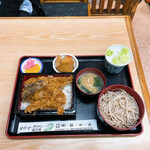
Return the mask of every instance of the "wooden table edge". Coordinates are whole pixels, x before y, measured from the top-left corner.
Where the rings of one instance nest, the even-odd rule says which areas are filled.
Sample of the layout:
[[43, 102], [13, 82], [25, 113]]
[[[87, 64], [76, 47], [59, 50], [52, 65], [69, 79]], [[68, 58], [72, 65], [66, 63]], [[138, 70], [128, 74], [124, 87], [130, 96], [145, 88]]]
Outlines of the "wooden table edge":
[[114, 18], [119, 18], [117, 19], [121, 18], [125, 18], [129, 16], [123, 15], [125, 16], [71, 16], [57, 17], [0, 17], [0, 20], [5, 19], [61, 19], [59, 18], [64, 19], [102, 19], [111, 18], [109, 19]]
[[138, 49], [136, 43], [136, 42], [133, 31], [132, 26], [131, 18], [128, 16], [126, 16], [125, 19], [128, 33], [130, 41], [131, 46], [133, 53], [134, 58], [137, 71], [140, 83], [141, 89], [142, 89], [142, 93], [145, 101], [146, 107], [147, 112], [149, 121], [150, 121], [150, 96], [147, 85], [143, 69], [140, 58]]

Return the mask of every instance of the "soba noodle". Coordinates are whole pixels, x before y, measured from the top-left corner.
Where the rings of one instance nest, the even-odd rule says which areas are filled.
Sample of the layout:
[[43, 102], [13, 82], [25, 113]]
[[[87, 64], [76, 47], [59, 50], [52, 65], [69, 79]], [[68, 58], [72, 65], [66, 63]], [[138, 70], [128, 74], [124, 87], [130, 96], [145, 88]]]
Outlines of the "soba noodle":
[[113, 126], [119, 128], [129, 128], [135, 125], [137, 122], [139, 118], [139, 109], [137, 103], [134, 98], [130, 95], [124, 90], [121, 89], [121, 90], [113, 92], [114, 91], [109, 91], [101, 96], [99, 103], [99, 109], [101, 113], [101, 114], [108, 123]]

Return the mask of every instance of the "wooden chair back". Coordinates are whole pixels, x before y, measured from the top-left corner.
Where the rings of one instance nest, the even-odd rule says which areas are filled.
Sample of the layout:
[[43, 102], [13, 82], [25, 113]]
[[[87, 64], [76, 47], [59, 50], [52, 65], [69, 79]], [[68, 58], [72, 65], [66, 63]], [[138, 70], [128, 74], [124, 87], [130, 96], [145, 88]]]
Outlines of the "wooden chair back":
[[91, 14], [94, 15], [130, 15], [132, 19], [134, 15], [137, 7], [139, 3], [139, 0], [124, 0], [124, 3], [122, 3], [122, 0], [91, 0]]

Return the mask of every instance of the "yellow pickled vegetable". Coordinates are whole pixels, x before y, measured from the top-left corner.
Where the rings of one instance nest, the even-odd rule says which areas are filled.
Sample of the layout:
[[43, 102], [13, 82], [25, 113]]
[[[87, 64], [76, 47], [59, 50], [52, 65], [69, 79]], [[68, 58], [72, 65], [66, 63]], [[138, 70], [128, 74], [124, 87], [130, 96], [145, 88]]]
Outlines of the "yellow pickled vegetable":
[[38, 64], [34, 65], [34, 66], [30, 68], [25, 70], [25, 73], [38, 73], [41, 69], [39, 65]]

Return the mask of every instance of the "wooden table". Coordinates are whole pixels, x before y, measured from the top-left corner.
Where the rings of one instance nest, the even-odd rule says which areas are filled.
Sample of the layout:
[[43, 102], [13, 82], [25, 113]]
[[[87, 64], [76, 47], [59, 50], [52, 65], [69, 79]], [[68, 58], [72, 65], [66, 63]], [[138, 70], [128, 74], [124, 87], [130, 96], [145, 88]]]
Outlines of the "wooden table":
[[[105, 150], [113, 148], [114, 150], [119, 149], [128, 149], [137, 150], [138, 148], [146, 150], [150, 148], [150, 127], [148, 117], [146, 112], [143, 122], [144, 130], [142, 135], [135, 137], [113, 137], [73, 138], [53, 138], [12, 140], [6, 137], [5, 130], [12, 94], [17, 70], [18, 61], [21, 56], [28, 55], [39, 55], [50, 56], [65, 52], [74, 54], [75, 55], [103, 55], [105, 51], [110, 45], [117, 44], [122, 44], [132, 49], [134, 56], [134, 61], [130, 62], [130, 67], [134, 86], [136, 91], [140, 94], [148, 105], [148, 99], [149, 97], [139, 58], [132, 30], [130, 18], [126, 16], [124, 17], [103, 17], [57, 18], [6, 18], [0, 19], [0, 64], [1, 68], [0, 75], [0, 141], [0, 149], [22, 149], [26, 150], [41, 149], [72, 149], [70, 150], [79, 149], [105, 149]], [[142, 92], [145, 87], [145, 90]]]

